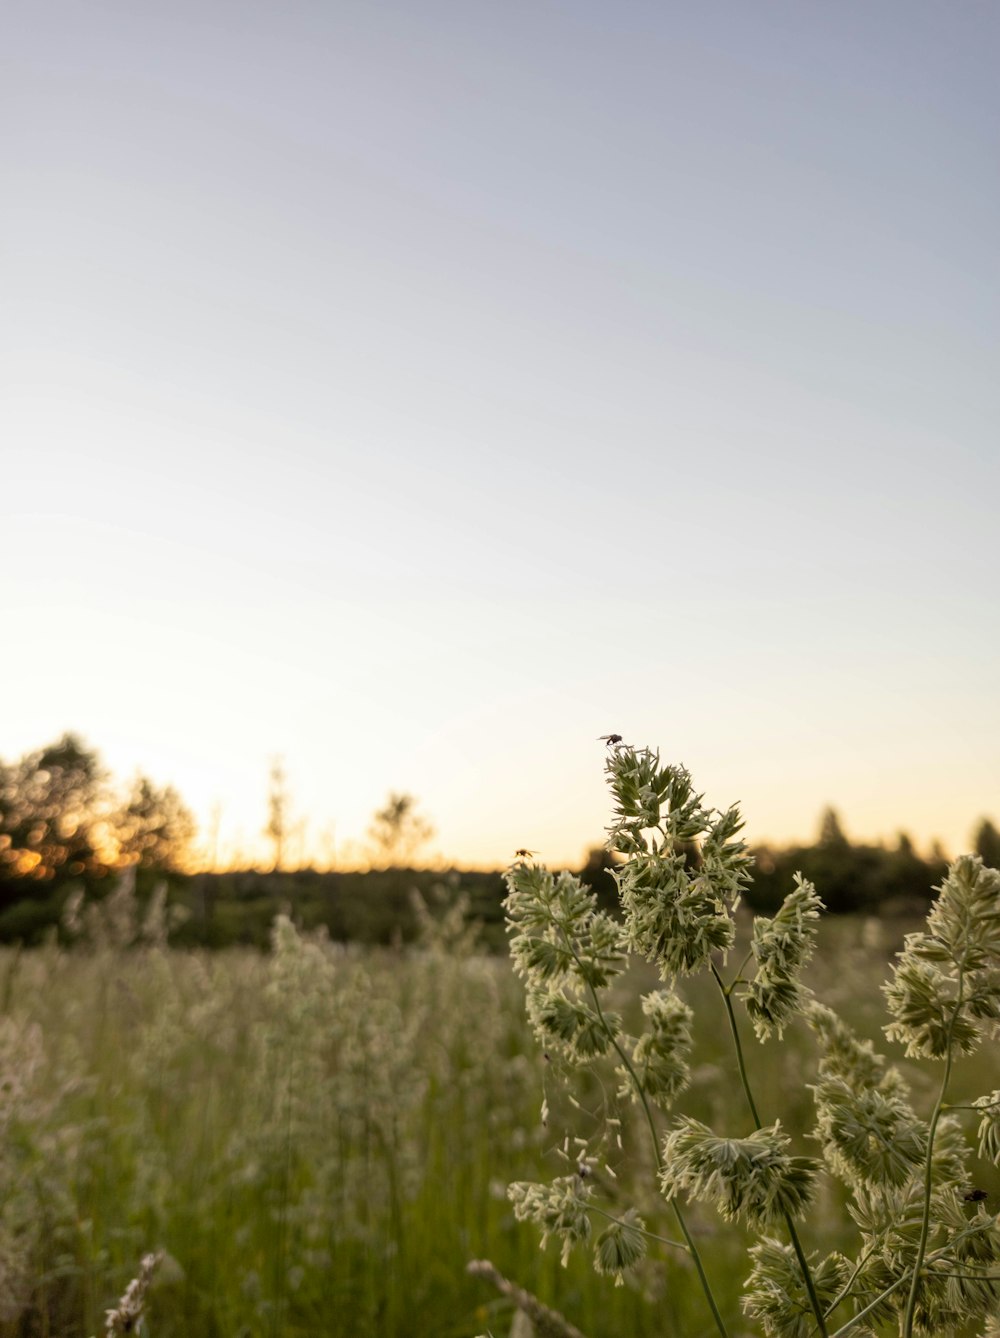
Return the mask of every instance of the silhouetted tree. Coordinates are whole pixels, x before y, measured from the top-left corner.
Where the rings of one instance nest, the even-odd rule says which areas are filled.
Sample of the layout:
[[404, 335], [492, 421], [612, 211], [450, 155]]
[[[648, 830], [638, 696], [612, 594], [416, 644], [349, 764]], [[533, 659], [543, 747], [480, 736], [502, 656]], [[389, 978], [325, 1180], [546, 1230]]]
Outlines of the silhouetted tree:
[[273, 844], [273, 869], [278, 870], [282, 869], [288, 823], [288, 794], [285, 773], [281, 759], [274, 759], [270, 772], [268, 798], [268, 823], [264, 831]]
[[827, 807], [821, 815], [818, 840], [819, 846], [834, 847], [846, 847], [849, 843], [840, 823], [839, 816], [832, 807]]
[[117, 861], [142, 868], [168, 872], [182, 871], [189, 862], [195, 831], [194, 818], [172, 787], [157, 788], [147, 778], [140, 776], [134, 780], [130, 794], [114, 815], [114, 833], [117, 845]]
[[0, 763], [0, 886], [9, 902], [12, 890], [23, 896], [32, 886], [50, 889], [73, 879], [90, 879], [103, 876], [114, 857], [113, 840], [105, 775], [97, 754], [69, 732], [59, 740], [10, 764]]
[[617, 884], [612, 875], [612, 871], [617, 867], [614, 857], [605, 846], [595, 846], [588, 850], [585, 862], [578, 875], [582, 882], [588, 886], [595, 892], [600, 909], [615, 914], [620, 914], [620, 903]]
[[401, 866], [411, 862], [419, 849], [434, 836], [433, 825], [417, 812], [417, 801], [411, 794], [390, 792], [384, 807], [375, 813], [367, 835], [373, 863], [383, 866]]
[[983, 818], [976, 830], [974, 841], [974, 850], [982, 859], [984, 864], [995, 869], [1000, 869], [1000, 833], [989, 819]]
[[773, 914], [791, 887], [795, 872], [801, 872], [814, 883], [827, 909], [833, 913], [876, 912], [890, 904], [927, 903], [944, 875], [946, 864], [936, 857], [926, 860], [918, 855], [909, 836], [901, 832], [894, 847], [850, 843], [835, 812], [829, 808], [822, 813], [817, 844], [780, 850], [760, 848], [754, 851], [753, 882], [746, 892], [746, 902], [756, 911]]

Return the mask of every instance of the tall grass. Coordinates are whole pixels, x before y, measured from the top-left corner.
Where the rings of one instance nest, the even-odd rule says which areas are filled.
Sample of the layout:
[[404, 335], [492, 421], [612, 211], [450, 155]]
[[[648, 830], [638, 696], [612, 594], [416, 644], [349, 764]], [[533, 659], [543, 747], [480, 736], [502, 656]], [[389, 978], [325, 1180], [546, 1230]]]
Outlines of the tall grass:
[[[137, 941], [135, 922], [122, 915], [87, 948], [0, 955], [5, 1014], [0, 1020], [0, 1335], [95, 1335], [147, 1251], [163, 1251], [146, 1307], [150, 1334], [204, 1336], [472, 1334], [497, 1321], [492, 1291], [464, 1273], [468, 1259], [484, 1254], [543, 1294], [556, 1291], [555, 1262], [540, 1259], [531, 1235], [515, 1224], [502, 1191], [517, 1161], [543, 1166], [548, 1135], [537, 1119], [541, 1061], [529, 1060], [518, 989], [505, 962], [462, 952], [358, 953], [298, 934], [288, 918], [278, 919], [271, 954], [179, 952]], [[601, 1284], [582, 1269], [557, 1282], [592, 1317], [603, 1307]], [[631, 1294], [603, 1317], [634, 1331], [643, 1302]]]
[[[704, 1307], [691, 1270], [656, 1253], [626, 1286], [616, 1290], [581, 1258], [562, 1270], [556, 1252], [540, 1253], [532, 1227], [515, 1222], [504, 1188], [515, 1177], [552, 1175], [566, 1135], [600, 1119], [601, 1091], [578, 1092], [581, 1110], [560, 1101], [546, 1062], [527, 1033], [521, 988], [504, 959], [477, 956], [456, 936], [451, 949], [359, 953], [299, 934], [287, 918], [276, 923], [271, 954], [181, 952], [164, 947], [162, 926], [142, 930], [124, 897], [105, 924], [92, 924], [89, 946], [0, 956], [0, 1336], [82, 1338], [103, 1332], [105, 1319], [148, 1252], [163, 1251], [145, 1306], [151, 1338], [272, 1338], [277, 1335], [383, 1338], [508, 1332], [511, 1303], [464, 1269], [469, 1259], [487, 1257], [509, 1277], [568, 1315], [590, 1338], [705, 1333]], [[822, 990], [834, 989], [859, 1025], [878, 1008], [876, 985], [886, 965], [882, 946], [862, 943], [857, 924], [827, 925], [813, 969]], [[692, 1112], [712, 1122], [734, 1101], [728, 1040], [708, 1037], [693, 1058]], [[746, 1267], [742, 1246], [707, 1212], [694, 1211], [692, 1228], [711, 1254], [722, 1304], [733, 1310]], [[810, 1117], [796, 1038], [768, 1051], [761, 1089], [787, 1113]], [[623, 1150], [618, 1174], [630, 1177], [637, 1199], [651, 1178], [638, 1143]], [[634, 998], [646, 982], [628, 979], [621, 998]], [[545, 1126], [539, 1115], [544, 1094], [552, 1106]], [[706, 981], [691, 981], [694, 1008]]]

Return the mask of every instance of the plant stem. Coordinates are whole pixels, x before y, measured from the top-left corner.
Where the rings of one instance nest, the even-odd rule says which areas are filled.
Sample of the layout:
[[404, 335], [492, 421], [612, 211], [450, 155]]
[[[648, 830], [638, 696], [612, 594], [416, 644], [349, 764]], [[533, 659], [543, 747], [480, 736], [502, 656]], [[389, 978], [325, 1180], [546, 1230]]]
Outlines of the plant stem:
[[851, 1293], [854, 1283], [868, 1260], [875, 1251], [877, 1245], [873, 1243], [863, 1252], [849, 1278], [835, 1299], [827, 1308], [825, 1314], [828, 1319], [837, 1308]]
[[904, 1274], [881, 1293], [871, 1302], [832, 1334], [828, 1338], [844, 1338], [856, 1324], [877, 1307], [894, 1292], [898, 1290], [907, 1279]]
[[960, 969], [958, 979], [958, 994], [947, 1029], [945, 1067], [937, 1100], [929, 1122], [928, 1141], [924, 1172], [924, 1197], [921, 1229], [901, 1334], [901, 1338], [912, 1338], [914, 1319], [921, 1272], [923, 1266], [929, 1234], [933, 1172], [933, 1150], [937, 1126], [941, 1116], [953, 1062], [952, 1039], [955, 1025], [963, 1004], [963, 974]]
[[716, 965], [712, 961], [711, 969], [721, 992], [726, 1007], [735, 1050], [738, 1068], [744, 1093], [756, 1128], [760, 1129], [762, 1124], [750, 1086], [740, 1037], [731, 998], [730, 989], [726, 986]]
[[[828, 1338], [844, 1338], [854, 1326], [903, 1285], [907, 1278], [905, 1273], [882, 1292], [872, 1301], [833, 1333]], [[943, 1257], [960, 1241], [975, 1233], [966, 1231], [954, 1238], [947, 1246], [940, 1249], [927, 1258], [927, 1262], [933, 1262]], [[973, 1275], [978, 1279], [987, 1275]], [[843, 1295], [837, 1303], [844, 1299]]]
[[[682, 1242], [672, 1240], [651, 1231], [632, 1222], [628, 1224], [642, 1235], [650, 1239], [679, 1250], [690, 1253], [688, 1246]], [[626, 1225], [621, 1218], [599, 1207], [589, 1200], [580, 1200], [589, 1211], [594, 1212], [618, 1225]]]
[[[655, 1160], [658, 1173], [662, 1171], [662, 1156], [655, 1125], [644, 1088], [629, 1058], [621, 1046], [607, 1022], [596, 989], [586, 976], [572, 940], [563, 925], [558, 925], [560, 931], [574, 960], [581, 969], [580, 976], [585, 982], [592, 998], [599, 1019], [612, 1045], [631, 1079], [644, 1111], [651, 1136]], [[698, 1250], [687, 1226], [680, 1208], [675, 1199], [671, 1197], [669, 1201], [699, 1277], [703, 1291], [717, 1327], [722, 1338], [729, 1338], [728, 1332], [716, 1302]]]
[[[596, 991], [588, 982], [598, 1015], [615, 1049], [631, 1078], [643, 1108], [650, 1131], [658, 1174], [662, 1170], [662, 1157], [654, 1121], [644, 1089], [631, 1062], [613, 1034], [604, 1017]], [[718, 1307], [698, 1250], [676, 1199], [671, 1197], [669, 1202], [699, 1277], [702, 1288], [721, 1337], [728, 1338], [728, 1332]]]
[[[732, 1002], [730, 988], [726, 986], [714, 962], [711, 962], [711, 969], [724, 999], [734, 1044], [741, 1081], [745, 1095], [756, 1129], [760, 1129], [762, 1124], [749, 1082], [742, 1046]], [[798, 1260], [804, 1283], [822, 1338], [829, 1338], [824, 1315], [817, 1295], [809, 1266], [792, 1218], [787, 1209], [782, 1209], [783, 1215], [792, 1245]]]

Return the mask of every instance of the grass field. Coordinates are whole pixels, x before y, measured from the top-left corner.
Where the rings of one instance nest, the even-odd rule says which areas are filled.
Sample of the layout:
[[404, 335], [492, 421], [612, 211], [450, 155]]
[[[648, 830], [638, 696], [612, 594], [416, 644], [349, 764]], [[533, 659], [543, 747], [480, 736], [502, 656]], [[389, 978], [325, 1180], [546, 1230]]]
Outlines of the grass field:
[[[302, 937], [285, 920], [276, 927], [272, 954], [179, 952], [156, 944], [126, 947], [109, 926], [88, 949], [6, 952], [0, 959], [0, 1107], [2, 1202], [0, 1209], [0, 1334], [86, 1336], [103, 1332], [104, 1317], [148, 1250], [166, 1252], [147, 1308], [152, 1338], [264, 1338], [268, 1335], [381, 1336], [507, 1334], [510, 1306], [464, 1270], [469, 1259], [484, 1258], [562, 1311], [591, 1338], [699, 1337], [711, 1330], [690, 1271], [655, 1251], [632, 1284], [618, 1289], [595, 1275], [585, 1254], [561, 1269], [555, 1251], [540, 1253], [534, 1228], [516, 1222], [503, 1190], [509, 1180], [552, 1177], [565, 1135], [590, 1137], [605, 1093], [595, 1087], [571, 1105], [525, 1027], [520, 988], [505, 959], [438, 950], [362, 954]], [[889, 928], [842, 919], [825, 924], [809, 983], [866, 1034], [877, 1037]], [[688, 994], [699, 1018], [694, 1084], [684, 1109], [736, 1133], [747, 1133], [719, 999], [698, 983]], [[809, 1038], [791, 1033], [752, 1056], [762, 1105], [792, 1124], [809, 1118]], [[711, 1215], [694, 1212], [693, 1219], [736, 1336], [749, 1330], [736, 1309], [746, 1243]], [[624, 1148], [612, 1152], [625, 1202], [638, 1202], [652, 1226], [657, 1212], [648, 1145], [625, 1130]], [[834, 1244], [842, 1227], [833, 1188], [805, 1228], [810, 1247]], [[996, 1067], [996, 1052], [978, 1057], [975, 1074], [956, 1074], [956, 1090], [982, 1091], [981, 1065]], [[552, 1106], [547, 1129], [539, 1119], [543, 1090]], [[914, 1072], [917, 1094], [930, 1090], [930, 1078]]]

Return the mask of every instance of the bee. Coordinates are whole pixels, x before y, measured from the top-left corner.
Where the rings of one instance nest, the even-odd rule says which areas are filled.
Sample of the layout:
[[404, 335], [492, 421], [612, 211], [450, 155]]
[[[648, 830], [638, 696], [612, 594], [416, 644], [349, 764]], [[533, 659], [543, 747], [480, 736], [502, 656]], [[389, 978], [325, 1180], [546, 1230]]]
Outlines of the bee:
[[615, 747], [623, 742], [623, 736], [617, 733], [613, 733], [603, 736], [599, 736], [599, 741], [605, 741], [608, 747]]
[[520, 848], [515, 851], [515, 858], [525, 859], [534, 857], [538, 852], [524, 848]]
[[975, 1203], [984, 1201], [989, 1197], [988, 1192], [980, 1188], [973, 1188], [963, 1195], [965, 1201]]

